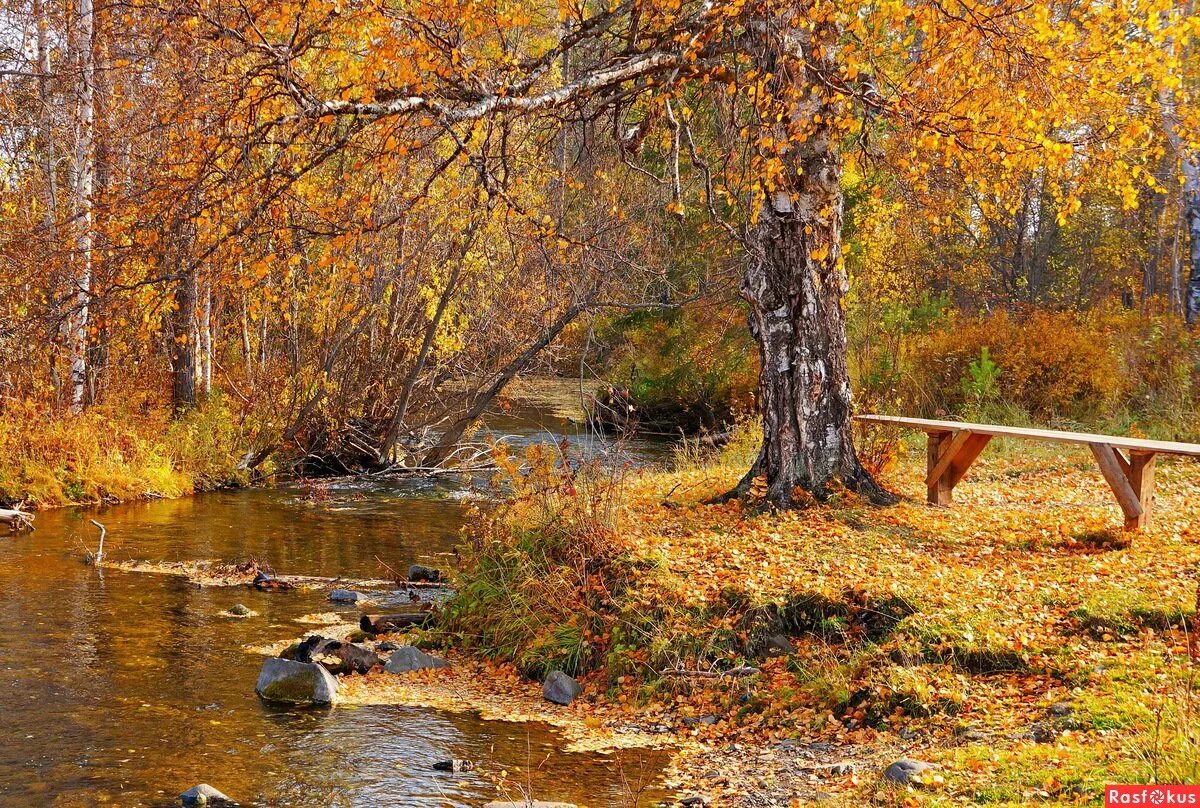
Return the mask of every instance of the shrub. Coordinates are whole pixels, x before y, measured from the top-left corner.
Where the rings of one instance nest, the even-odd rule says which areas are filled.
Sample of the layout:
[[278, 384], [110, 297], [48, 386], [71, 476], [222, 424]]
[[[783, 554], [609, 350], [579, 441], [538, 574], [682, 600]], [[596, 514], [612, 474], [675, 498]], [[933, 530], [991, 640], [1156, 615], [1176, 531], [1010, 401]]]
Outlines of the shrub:
[[1119, 365], [1106, 333], [1070, 314], [1035, 310], [1017, 318], [1002, 312], [980, 320], [954, 316], [948, 323], [917, 340], [913, 350], [913, 389], [908, 394], [926, 412], [962, 412], [992, 389], [1003, 399], [1041, 417], [1086, 417], [1110, 408], [1122, 392]]
[[733, 422], [738, 414], [751, 411], [757, 382], [757, 350], [745, 324], [745, 316], [738, 306], [692, 306], [667, 312], [639, 312], [612, 323], [605, 338], [615, 345], [608, 358], [608, 375], [614, 383], [627, 390], [642, 425], [663, 431], [711, 429]]
[[610, 624], [627, 568], [617, 536], [623, 471], [596, 463], [579, 464], [550, 444], [532, 444], [521, 458], [511, 458], [499, 449], [494, 454], [499, 470], [495, 483], [508, 490], [508, 496], [488, 513], [480, 513], [466, 533], [469, 541], [458, 588], [446, 606], [444, 628], [455, 645], [512, 662], [526, 675], [538, 679], [555, 668], [574, 675], [594, 669], [603, 659], [611, 637]]
[[166, 410], [143, 406], [106, 404], [96, 405], [77, 415], [66, 415], [30, 401], [5, 400], [0, 421], [0, 502], [23, 501], [41, 507], [78, 503], [94, 503], [154, 496], [177, 496], [239, 480], [235, 467], [240, 436], [234, 426], [236, 421], [216, 396], [179, 420], [172, 421]]

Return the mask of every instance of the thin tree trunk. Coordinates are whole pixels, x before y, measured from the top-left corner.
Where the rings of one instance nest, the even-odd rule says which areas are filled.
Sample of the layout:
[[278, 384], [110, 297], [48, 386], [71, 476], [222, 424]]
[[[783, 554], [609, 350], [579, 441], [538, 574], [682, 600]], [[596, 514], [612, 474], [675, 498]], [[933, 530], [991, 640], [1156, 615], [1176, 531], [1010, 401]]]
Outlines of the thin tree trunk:
[[200, 389], [202, 394], [206, 396], [211, 393], [212, 383], [213, 350], [212, 329], [212, 291], [211, 280], [206, 278], [203, 285], [199, 324], [200, 352]]
[[[1159, 108], [1165, 131], [1179, 164], [1183, 182], [1182, 205], [1188, 240], [1188, 246], [1185, 255], [1187, 259], [1187, 284], [1182, 290], [1182, 299], [1185, 321], [1192, 328], [1200, 321], [1200, 155], [1193, 151], [1187, 133], [1180, 130], [1182, 126], [1178, 113], [1178, 99], [1174, 91], [1164, 85], [1159, 91]], [[1180, 62], [1185, 64], [1188, 58], [1187, 44], [1170, 41], [1167, 46], [1174, 52], [1181, 48]], [[1188, 2], [1186, 11], [1191, 14], [1191, 3]]]
[[424, 369], [446, 310], [457, 289], [463, 266], [478, 227], [478, 221], [472, 221], [462, 238], [457, 250], [451, 274], [439, 299], [434, 313], [427, 326], [420, 349], [412, 367], [405, 379], [403, 387], [377, 453], [378, 462], [384, 464], [391, 454], [406, 418], [411, 397], [417, 381]]
[[[1172, 219], [1171, 251], [1169, 289], [1169, 311], [1174, 314], [1182, 314], [1183, 309], [1182, 298], [1181, 253], [1180, 247], [1181, 237], [1180, 233], [1181, 227], [1180, 218], [1176, 212]], [[1172, 205], [1172, 211], [1176, 210]]]
[[241, 307], [241, 329], [242, 343], [245, 366], [245, 372], [247, 384], [253, 387], [254, 375], [253, 371], [254, 359], [250, 333], [249, 311], [245, 296], [243, 296]]
[[1200, 159], [1195, 155], [1188, 155], [1183, 158], [1184, 178], [1184, 207], [1189, 239], [1188, 260], [1188, 279], [1184, 296], [1186, 324], [1193, 327], [1200, 321]]
[[174, 411], [179, 414], [196, 406], [196, 348], [195, 329], [197, 302], [197, 270], [190, 260], [190, 247], [186, 247], [186, 252], [181, 258], [182, 265], [175, 292], [175, 306], [171, 313], [172, 333], [171, 354], [172, 376], [172, 401]]
[[541, 336], [500, 370], [491, 384], [477, 393], [465, 412], [444, 431], [437, 445], [428, 452], [423, 460], [424, 466], [431, 467], [440, 465], [450, 457], [465, 431], [481, 416], [488, 406], [516, 375], [523, 371], [542, 350], [556, 339], [566, 327], [588, 308], [589, 303], [582, 301], [574, 304], [566, 310], [545, 330]]
[[73, 171], [75, 241], [77, 269], [74, 279], [73, 306], [68, 328], [68, 339], [71, 361], [70, 368], [71, 410], [77, 413], [82, 411], [86, 402], [87, 386], [88, 323], [92, 280], [93, 243], [92, 239], [94, 166], [93, 162], [94, 108], [94, 12], [92, 0], [78, 0], [79, 27], [77, 45], [77, 58], [79, 70], [78, 114]]
[[50, 88], [51, 66], [49, 36], [49, 21], [43, 0], [34, 0], [33, 11], [37, 26], [36, 53], [38, 68], [38, 90], [40, 109], [38, 147], [42, 160], [42, 166], [45, 177], [45, 203], [44, 221], [47, 231], [47, 238], [53, 243], [55, 226], [57, 218], [57, 175], [54, 130], [54, 106]]
[[[750, 327], [760, 351], [759, 401], [764, 439], [755, 464], [732, 494], [746, 493], [757, 477], [765, 477], [767, 499], [776, 506], [789, 507], [802, 503], [809, 495], [821, 501], [841, 485], [883, 501], [889, 497], [862, 467], [854, 449], [846, 327], [843, 302], [847, 282], [841, 259], [841, 230], [843, 210], [842, 166], [837, 133], [829, 124], [840, 116], [839, 102], [823, 91], [820, 75], [833, 75], [838, 30], [823, 24], [810, 34], [800, 27], [779, 35], [766, 33], [762, 69], [774, 75], [772, 90], [786, 112], [776, 143], [791, 143], [789, 149], [764, 153], [764, 163], [779, 159], [783, 167], [764, 188], [766, 200], [750, 236], [750, 262], [740, 289], [750, 308]], [[808, 86], [792, 84], [801, 76]], [[791, 57], [783, 65], [785, 48]], [[797, 43], [805, 54], [794, 53]]]

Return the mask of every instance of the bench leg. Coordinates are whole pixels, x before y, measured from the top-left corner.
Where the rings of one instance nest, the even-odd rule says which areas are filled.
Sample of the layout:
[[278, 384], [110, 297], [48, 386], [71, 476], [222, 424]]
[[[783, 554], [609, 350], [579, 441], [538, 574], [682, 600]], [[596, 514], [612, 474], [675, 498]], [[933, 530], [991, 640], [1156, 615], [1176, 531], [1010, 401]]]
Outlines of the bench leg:
[[992, 436], [976, 434], [965, 430], [951, 433], [928, 433], [927, 487], [929, 504], [947, 507], [952, 501], [953, 489], [963, 478], [973, 463], [990, 441]]
[[1114, 447], [1108, 444], [1095, 444], [1090, 447], [1103, 475], [1114, 493], [1125, 516], [1125, 530], [1132, 531], [1148, 527], [1153, 496], [1155, 463], [1156, 455], [1152, 453], [1133, 453], [1128, 460]]
[[934, 475], [943, 454], [947, 451], [955, 433], [932, 432], [927, 435], [927, 500], [929, 504], [940, 506], [948, 506], [952, 500], [952, 487], [944, 474]]
[[1142, 514], [1131, 523], [1129, 519], [1126, 520], [1126, 530], [1144, 529], [1149, 527], [1154, 494], [1156, 454], [1136, 452], [1131, 453], [1129, 479], [1142, 507]]

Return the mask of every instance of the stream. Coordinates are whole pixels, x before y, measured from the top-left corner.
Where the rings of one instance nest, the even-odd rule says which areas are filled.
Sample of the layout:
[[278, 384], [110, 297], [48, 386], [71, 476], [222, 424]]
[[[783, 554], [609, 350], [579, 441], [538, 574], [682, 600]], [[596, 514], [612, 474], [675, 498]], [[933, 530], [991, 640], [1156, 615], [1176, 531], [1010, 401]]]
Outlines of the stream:
[[[401, 570], [413, 562], [445, 567], [463, 521], [467, 483], [448, 480], [335, 480], [327, 486], [332, 502], [315, 507], [302, 485], [284, 485], [90, 509], [66, 508], [38, 513], [35, 532], [0, 539], [0, 806], [166, 806], [191, 785], [207, 782], [248, 806], [476, 806], [501, 796], [481, 772], [449, 774], [432, 770], [434, 761], [463, 757], [520, 774], [536, 798], [590, 806], [633, 806], [626, 782], [653, 779], [664, 763], [661, 753], [566, 754], [554, 729], [542, 725], [484, 721], [474, 716], [405, 707], [338, 707], [332, 710], [281, 709], [262, 704], [253, 691], [262, 659], [244, 648], [299, 636], [312, 628], [294, 621], [305, 613], [343, 611], [356, 618], [358, 607], [330, 604], [322, 591], [260, 592], [247, 588], [198, 588], [182, 578], [93, 569], [81, 561], [98, 536], [90, 518], [106, 524], [109, 559], [185, 560], [258, 558], [284, 574], [382, 578], [376, 557]], [[492, 416], [487, 427], [519, 443], [563, 437], [582, 453], [600, 449], [596, 441], [556, 414], [533, 410]], [[630, 443], [617, 462], [653, 460], [665, 451], [662, 445]], [[259, 614], [239, 621], [219, 613], [240, 602]]]

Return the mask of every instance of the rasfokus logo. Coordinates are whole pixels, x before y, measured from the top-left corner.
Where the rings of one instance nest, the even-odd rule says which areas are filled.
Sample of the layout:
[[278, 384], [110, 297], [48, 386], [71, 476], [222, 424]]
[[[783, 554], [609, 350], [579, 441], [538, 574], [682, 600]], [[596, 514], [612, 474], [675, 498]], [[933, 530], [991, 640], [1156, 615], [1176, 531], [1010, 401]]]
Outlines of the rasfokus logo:
[[1105, 787], [1105, 806], [1200, 806], [1200, 786], [1182, 785], [1111, 785]]

